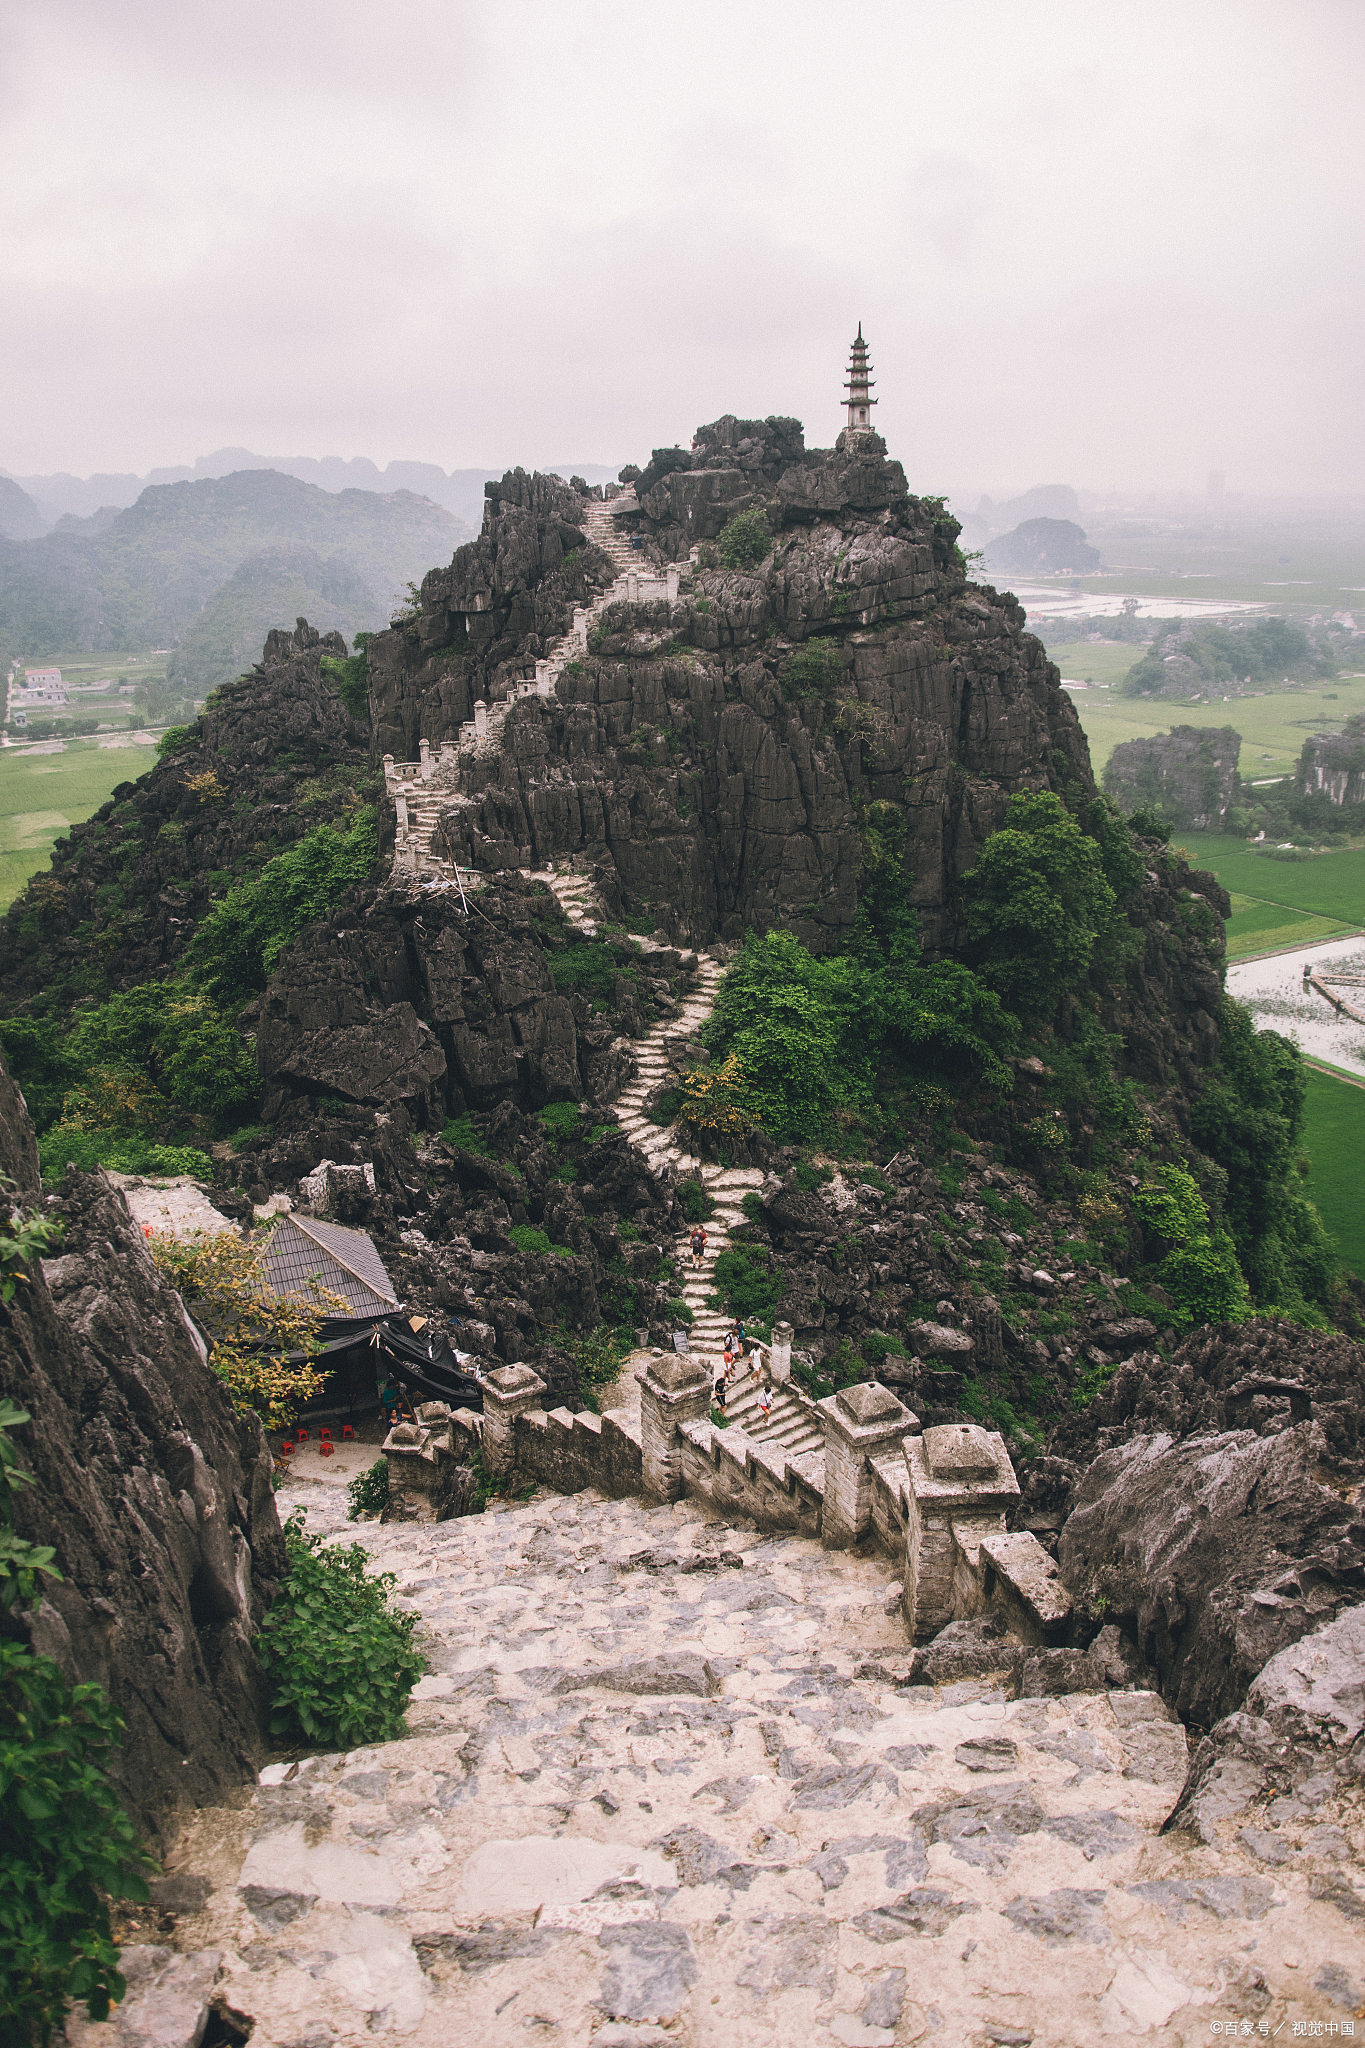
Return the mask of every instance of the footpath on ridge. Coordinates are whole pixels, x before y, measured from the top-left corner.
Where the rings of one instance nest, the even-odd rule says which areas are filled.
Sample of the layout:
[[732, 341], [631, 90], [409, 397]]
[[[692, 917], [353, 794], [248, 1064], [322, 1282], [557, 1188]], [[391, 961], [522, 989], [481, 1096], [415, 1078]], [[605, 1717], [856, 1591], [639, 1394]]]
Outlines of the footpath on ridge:
[[[726, 1310], [708, 1305], [716, 1293], [715, 1263], [730, 1246], [729, 1231], [743, 1220], [743, 1196], [762, 1187], [766, 1174], [758, 1168], [724, 1166], [706, 1161], [686, 1148], [675, 1132], [651, 1122], [643, 1105], [669, 1078], [668, 1042], [694, 1038], [711, 1015], [724, 966], [710, 954], [699, 951], [695, 985], [674, 1015], [654, 1025], [634, 1049], [637, 1073], [613, 1106], [620, 1125], [657, 1174], [670, 1172], [678, 1182], [697, 1181], [715, 1206], [704, 1222], [708, 1242], [699, 1269], [693, 1266], [688, 1230], [677, 1239], [676, 1254], [685, 1275], [682, 1294], [693, 1316], [687, 1332], [689, 1353], [701, 1361], [713, 1383], [723, 1368], [724, 1338], [734, 1318]], [[810, 1401], [791, 1385], [772, 1387], [768, 1415], [761, 1412], [758, 1383], [747, 1367], [736, 1377], [727, 1402], [727, 1421], [755, 1440], [778, 1444], [817, 1486], [823, 1466], [823, 1436]], [[533, 878], [545, 881], [564, 908], [571, 923], [590, 937], [604, 916], [587, 877], [550, 869]]]

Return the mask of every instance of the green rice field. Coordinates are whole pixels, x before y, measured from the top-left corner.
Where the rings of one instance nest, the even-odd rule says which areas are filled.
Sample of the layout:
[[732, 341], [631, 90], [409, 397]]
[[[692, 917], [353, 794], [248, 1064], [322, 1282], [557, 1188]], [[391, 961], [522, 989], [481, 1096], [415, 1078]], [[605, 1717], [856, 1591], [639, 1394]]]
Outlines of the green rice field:
[[1188, 833], [1177, 842], [1195, 865], [1212, 871], [1232, 896], [1232, 915], [1227, 926], [1228, 958], [1317, 943], [1365, 927], [1365, 848], [1343, 849], [1288, 862], [1254, 850], [1246, 841], [1221, 835]]
[[1365, 1089], [1311, 1069], [1307, 1073], [1305, 1148], [1312, 1163], [1305, 1190], [1315, 1203], [1346, 1264], [1357, 1274], [1365, 1274], [1365, 1178], [1359, 1166], [1365, 1151]]
[[32, 875], [47, 867], [53, 842], [71, 826], [92, 816], [122, 782], [134, 780], [150, 768], [155, 756], [150, 744], [101, 748], [95, 741], [68, 741], [61, 753], [32, 753], [15, 749], [0, 750], [0, 911], [16, 898]]

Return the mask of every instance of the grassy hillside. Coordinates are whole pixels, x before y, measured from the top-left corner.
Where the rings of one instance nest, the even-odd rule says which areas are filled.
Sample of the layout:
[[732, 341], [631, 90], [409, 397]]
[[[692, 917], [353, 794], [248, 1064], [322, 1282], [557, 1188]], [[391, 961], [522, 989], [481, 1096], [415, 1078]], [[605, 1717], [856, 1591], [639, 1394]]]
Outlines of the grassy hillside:
[[[30, 661], [53, 658], [61, 649], [116, 650], [174, 646], [243, 563], [263, 549], [300, 544], [314, 550], [334, 576], [367, 586], [374, 598], [364, 623], [376, 628], [387, 622], [392, 594], [450, 556], [470, 530], [446, 511], [413, 493], [328, 492], [274, 471], [243, 471], [224, 478], [151, 487], [99, 533], [58, 532], [23, 543], [0, 542], [0, 647]], [[293, 617], [270, 622], [292, 626]]]

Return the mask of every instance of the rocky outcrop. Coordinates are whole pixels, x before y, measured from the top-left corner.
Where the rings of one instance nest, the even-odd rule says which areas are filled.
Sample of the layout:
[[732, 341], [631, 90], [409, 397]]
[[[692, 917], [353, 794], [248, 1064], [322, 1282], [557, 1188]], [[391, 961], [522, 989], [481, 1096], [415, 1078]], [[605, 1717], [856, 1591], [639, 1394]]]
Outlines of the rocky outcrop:
[[574, 612], [616, 573], [608, 557], [590, 544], [582, 527], [588, 495], [558, 478], [517, 470], [486, 486], [485, 526], [477, 540], [458, 549], [449, 565], [427, 573], [416, 613], [389, 633], [372, 637], [367, 650], [375, 755], [415, 759], [422, 738], [436, 746], [472, 717], [476, 698], [488, 702], [525, 677], [551, 640], [569, 629]]
[[[175, 1292], [163, 1281], [123, 1200], [103, 1174], [71, 1175], [48, 1211], [65, 1225], [60, 1254], [34, 1266], [0, 1316], [0, 1390], [32, 1417], [12, 1434], [20, 1459], [37, 1482], [14, 1499], [17, 1533], [55, 1548], [63, 1579], [45, 1582], [37, 1611], [11, 1610], [3, 1625], [58, 1662], [70, 1681], [96, 1681], [107, 1689], [128, 1726], [113, 1768], [122, 1798], [154, 1835], [183, 1805], [230, 1800], [256, 1768], [264, 1743], [267, 1700], [252, 1641], [286, 1561], [260, 1424], [235, 1415]], [[8, 1172], [32, 1151], [8, 1076], [0, 1066], [0, 1123]]]
[[0, 1008], [12, 1015], [38, 1005], [61, 1014], [78, 998], [155, 980], [180, 961], [197, 924], [231, 880], [259, 869], [269, 857], [324, 821], [349, 827], [359, 799], [371, 793], [364, 731], [350, 716], [320, 665], [321, 655], [346, 653], [339, 634], [320, 635], [302, 619], [293, 632], [272, 631], [258, 667], [215, 693], [182, 745], [135, 782], [122, 784], [96, 814], [54, 844], [51, 869], [36, 877], [6, 913], [0, 954]]
[[1348, 719], [1339, 735], [1316, 734], [1304, 741], [1295, 779], [1297, 791], [1304, 795], [1322, 794], [1337, 806], [1365, 803], [1365, 713]]
[[[1356, 1605], [1272, 1657], [1255, 1678], [1243, 1708], [1221, 1720], [1197, 1746], [1183, 1793], [1167, 1826], [1192, 1828], [1206, 1843], [1215, 1844], [1233, 1833], [1265, 1862], [1283, 1863], [1300, 1843], [1339, 1863], [1349, 1860], [1349, 1845], [1339, 1825], [1341, 1795], [1357, 1794], [1365, 1769], [1365, 1606]], [[1311, 1895], [1334, 1903], [1349, 1919], [1365, 1919], [1365, 1903], [1343, 1877], [1332, 1875], [1314, 1880]]]
[[1230, 805], [1236, 801], [1240, 782], [1237, 769], [1242, 736], [1230, 726], [1217, 729], [1176, 726], [1168, 734], [1136, 739], [1117, 745], [1104, 768], [1104, 788], [1126, 811], [1159, 809], [1174, 826], [1182, 829], [1219, 831]]
[[1088, 543], [1083, 529], [1071, 520], [1037, 516], [988, 541], [985, 551], [986, 567], [991, 574], [1013, 577], [1064, 572], [1082, 573], [1100, 568], [1100, 552]]
[[1064, 1418], [1052, 1436], [1050, 1450], [1081, 1467], [1132, 1436], [1166, 1432], [1176, 1439], [1246, 1429], [1271, 1437], [1311, 1418], [1321, 1428], [1330, 1461], [1351, 1481], [1365, 1476], [1365, 1348], [1337, 1331], [1309, 1331], [1284, 1318], [1259, 1317], [1251, 1321], [1207, 1327], [1192, 1334], [1167, 1359], [1142, 1348], [1126, 1359], [1087, 1405]]
[[1319, 1476], [1326, 1444], [1315, 1424], [1305, 1421], [1269, 1438], [1238, 1430], [1176, 1443], [1167, 1435], [1140, 1436], [1101, 1455], [1080, 1480], [1058, 1544], [1058, 1561], [1072, 1594], [1093, 1612], [1119, 1622], [1160, 1677], [1163, 1692], [1187, 1723], [1206, 1729], [1240, 1704], [1252, 1679], [1272, 1656], [1365, 1595], [1365, 1513]]

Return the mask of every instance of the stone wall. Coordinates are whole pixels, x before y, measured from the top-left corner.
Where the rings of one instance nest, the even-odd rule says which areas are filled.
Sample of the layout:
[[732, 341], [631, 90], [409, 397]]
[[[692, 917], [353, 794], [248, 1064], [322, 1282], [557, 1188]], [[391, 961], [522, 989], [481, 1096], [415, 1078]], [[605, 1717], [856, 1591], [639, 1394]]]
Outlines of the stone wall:
[[485, 1379], [483, 1416], [433, 1405], [418, 1411], [419, 1428], [403, 1424], [386, 1441], [398, 1519], [409, 1519], [420, 1496], [429, 1520], [452, 1513], [437, 1467], [443, 1448], [456, 1461], [480, 1454], [484, 1469], [519, 1490], [527, 1482], [570, 1495], [590, 1488], [610, 1498], [697, 1499], [726, 1520], [818, 1540], [829, 1550], [870, 1543], [883, 1551], [904, 1574], [902, 1603], [911, 1642], [926, 1640], [949, 1622], [996, 1610], [1023, 1643], [1057, 1644], [1071, 1613], [1056, 1567], [1030, 1532], [1006, 1532], [1006, 1512], [1020, 1493], [1003, 1439], [969, 1424], [934, 1429], [919, 1437], [917, 1419], [877, 1383], [855, 1385], [812, 1407], [824, 1426], [825, 1448], [793, 1459], [777, 1443], [753, 1439], [735, 1425], [719, 1429], [700, 1408], [709, 1407], [709, 1384], [689, 1360], [655, 1353], [641, 1372], [640, 1422], [538, 1407], [545, 1386], [524, 1363], [503, 1367]]

